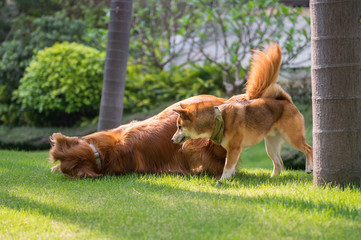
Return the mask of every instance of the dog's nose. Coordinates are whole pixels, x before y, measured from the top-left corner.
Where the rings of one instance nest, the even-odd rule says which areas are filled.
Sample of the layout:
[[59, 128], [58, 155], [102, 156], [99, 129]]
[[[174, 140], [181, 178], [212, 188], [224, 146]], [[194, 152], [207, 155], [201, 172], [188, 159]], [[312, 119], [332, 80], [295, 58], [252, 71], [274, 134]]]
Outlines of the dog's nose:
[[173, 138], [171, 140], [174, 144], [174, 138]]

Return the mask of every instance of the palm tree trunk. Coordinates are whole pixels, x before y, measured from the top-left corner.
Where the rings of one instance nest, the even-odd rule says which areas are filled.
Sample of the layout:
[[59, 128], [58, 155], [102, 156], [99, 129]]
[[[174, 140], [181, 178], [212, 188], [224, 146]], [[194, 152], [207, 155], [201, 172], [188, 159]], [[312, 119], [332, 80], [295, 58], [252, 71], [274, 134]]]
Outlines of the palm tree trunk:
[[312, 86], [313, 128], [314, 170], [314, 184], [319, 185], [329, 184], [346, 185], [352, 183], [360, 185], [361, 181], [361, 0], [310, 0], [311, 18], [311, 56], [312, 64], [311, 68]]
[[111, 11], [108, 32], [107, 50], [106, 55], [104, 71], [104, 78], [99, 116], [98, 131], [109, 129], [116, 127], [121, 123], [123, 109], [123, 105], [125, 82], [126, 71], [129, 43], [129, 35], [131, 23], [132, 9], [132, 0], [111, 0]]

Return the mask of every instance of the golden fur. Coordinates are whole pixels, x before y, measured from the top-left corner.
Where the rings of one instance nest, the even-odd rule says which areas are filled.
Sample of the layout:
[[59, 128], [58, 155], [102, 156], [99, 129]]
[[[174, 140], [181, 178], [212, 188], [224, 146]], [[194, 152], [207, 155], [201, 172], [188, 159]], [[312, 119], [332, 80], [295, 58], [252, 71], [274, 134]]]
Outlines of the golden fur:
[[[50, 157], [53, 162], [60, 161], [60, 164], [56, 165], [52, 170], [60, 170], [65, 176], [73, 178], [92, 177], [97, 177], [105, 175], [114, 175], [131, 172], [148, 173], [179, 173], [188, 174], [203, 171], [219, 175], [221, 174], [225, 158], [225, 150], [221, 147], [206, 139], [191, 140], [182, 146], [171, 143], [171, 138], [176, 130], [176, 124], [177, 114], [172, 110], [178, 108], [180, 103], [184, 103], [207, 102], [213, 105], [219, 105], [225, 102], [225, 99], [207, 95], [201, 95], [184, 100], [169, 107], [157, 115], [146, 120], [138, 122], [134, 121], [130, 123], [108, 131], [103, 131], [88, 135], [81, 138], [77, 137], [68, 137], [58, 133], [54, 133], [51, 137], [51, 144]], [[89, 144], [93, 144], [100, 153], [102, 167], [99, 169], [96, 162], [94, 153]]]
[[217, 109], [212, 105], [206, 102], [187, 104], [180, 104], [181, 108], [173, 110], [179, 114], [177, 121], [178, 128], [172, 139], [176, 143], [181, 143], [187, 139], [209, 138], [212, 134], [215, 127], [216, 111], [220, 111], [224, 122], [224, 127], [223, 138], [221, 145], [227, 150], [227, 155], [221, 180], [229, 178], [235, 174], [235, 170], [242, 148], [252, 146], [265, 139], [266, 149], [268, 154], [272, 160], [274, 167], [272, 176], [279, 174], [281, 172], [283, 163], [280, 154], [281, 147], [284, 139], [291, 145], [303, 152], [307, 156], [306, 169], [307, 173], [312, 171], [312, 149], [305, 141], [305, 133], [304, 120], [302, 115], [293, 103], [291, 98], [276, 82], [280, 67], [281, 61], [281, 50], [277, 44], [273, 44], [264, 52], [255, 51], [250, 74], [246, 88], [246, 94], [233, 97]]

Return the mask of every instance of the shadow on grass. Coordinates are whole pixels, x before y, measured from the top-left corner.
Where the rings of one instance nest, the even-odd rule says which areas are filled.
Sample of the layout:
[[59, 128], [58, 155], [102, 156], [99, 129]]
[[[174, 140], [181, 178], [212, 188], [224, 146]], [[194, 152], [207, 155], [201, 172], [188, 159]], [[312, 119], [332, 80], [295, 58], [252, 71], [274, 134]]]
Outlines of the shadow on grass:
[[304, 184], [308, 184], [312, 182], [312, 174], [307, 174], [302, 171], [288, 170], [283, 170], [281, 174], [277, 176], [271, 178], [272, 170], [264, 169], [241, 169], [237, 171], [235, 176], [228, 180], [220, 182], [216, 176], [210, 175], [206, 173], [196, 174], [197, 175], [182, 176], [187, 179], [196, 178], [202, 179], [202, 178], [206, 177], [217, 183], [218, 186], [222, 188], [234, 188], [235, 186], [254, 187], [261, 185], [284, 185], [292, 183]]

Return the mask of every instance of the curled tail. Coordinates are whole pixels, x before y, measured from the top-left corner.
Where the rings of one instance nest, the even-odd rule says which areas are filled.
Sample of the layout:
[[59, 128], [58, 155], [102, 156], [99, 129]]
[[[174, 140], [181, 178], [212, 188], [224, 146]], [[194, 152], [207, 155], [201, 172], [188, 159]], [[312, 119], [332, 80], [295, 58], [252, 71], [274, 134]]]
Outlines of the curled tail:
[[279, 74], [280, 68], [282, 61], [282, 53], [279, 45], [275, 43], [271, 43], [267, 49], [263, 51], [253, 50], [251, 70], [249, 76], [247, 80], [246, 89], [246, 95], [248, 100], [264, 97], [274, 98], [279, 99], [284, 99], [292, 102], [290, 95], [283, 90], [276, 82]]

